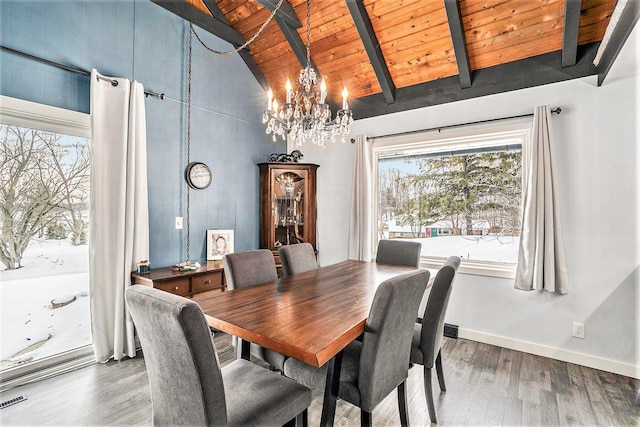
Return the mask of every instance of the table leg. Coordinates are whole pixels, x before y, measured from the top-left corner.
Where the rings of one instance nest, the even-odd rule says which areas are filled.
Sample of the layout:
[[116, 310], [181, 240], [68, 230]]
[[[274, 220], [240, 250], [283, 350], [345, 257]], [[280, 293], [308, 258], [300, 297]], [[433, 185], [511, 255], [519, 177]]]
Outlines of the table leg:
[[343, 354], [341, 350], [333, 359], [326, 363], [328, 363], [327, 375], [324, 393], [324, 397], [320, 425], [329, 427], [333, 426], [339, 387], [340, 374]]
[[250, 342], [246, 340], [238, 338], [241, 342], [241, 358], [245, 360], [250, 360]]

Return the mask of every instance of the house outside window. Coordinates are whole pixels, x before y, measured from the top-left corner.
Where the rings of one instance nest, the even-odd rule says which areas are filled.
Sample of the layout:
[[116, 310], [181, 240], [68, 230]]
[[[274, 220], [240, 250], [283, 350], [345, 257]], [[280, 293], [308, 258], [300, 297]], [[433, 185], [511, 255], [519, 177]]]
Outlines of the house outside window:
[[377, 171], [374, 243], [383, 238], [416, 240], [422, 243], [422, 265], [431, 268], [438, 268], [448, 256], [456, 255], [462, 258], [461, 272], [502, 277], [513, 277], [517, 261], [521, 226], [522, 204], [523, 150], [528, 144], [531, 121], [485, 126], [463, 131], [436, 132], [418, 137], [374, 142], [375, 167]]

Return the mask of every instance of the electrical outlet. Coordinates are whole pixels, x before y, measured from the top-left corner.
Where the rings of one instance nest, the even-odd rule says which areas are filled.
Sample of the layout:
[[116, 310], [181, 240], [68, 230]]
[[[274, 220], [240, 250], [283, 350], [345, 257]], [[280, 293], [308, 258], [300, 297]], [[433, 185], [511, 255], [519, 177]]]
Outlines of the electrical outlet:
[[573, 329], [572, 336], [578, 338], [584, 339], [585, 333], [584, 328], [584, 324], [582, 323], [577, 322], [573, 322]]
[[175, 229], [178, 230], [182, 229], [183, 227], [183, 218], [181, 217], [175, 217]]

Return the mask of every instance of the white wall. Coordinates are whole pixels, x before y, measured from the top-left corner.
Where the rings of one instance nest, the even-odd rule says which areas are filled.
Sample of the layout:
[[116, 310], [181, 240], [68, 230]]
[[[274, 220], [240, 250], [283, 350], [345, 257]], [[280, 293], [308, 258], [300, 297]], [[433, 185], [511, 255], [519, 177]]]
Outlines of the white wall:
[[[321, 266], [333, 264], [347, 259], [348, 255], [347, 243], [348, 239], [350, 203], [354, 155], [353, 144], [348, 140], [344, 145], [340, 142], [330, 143], [324, 149], [312, 144], [298, 148], [304, 155], [302, 161], [321, 165], [317, 171], [318, 189], [317, 200], [318, 222], [318, 239], [319, 262]], [[291, 147], [291, 151], [297, 147]]]
[[[540, 354], [640, 378], [640, 218], [640, 128], [639, 29], [637, 24], [602, 87], [597, 87], [596, 76], [528, 89], [356, 121], [351, 134], [378, 135], [529, 113], [536, 105], [562, 106], [562, 114], [552, 118], [557, 145], [555, 149], [561, 219], [564, 232], [570, 286], [568, 295], [560, 296], [543, 292], [528, 292], [513, 290], [513, 280], [459, 274], [453, 293], [446, 322], [459, 325], [461, 336]], [[320, 164], [318, 197], [320, 261], [325, 265], [347, 259], [347, 240], [353, 156], [353, 144], [337, 144], [323, 149], [303, 146], [304, 160]], [[585, 339], [571, 338], [573, 321], [585, 323]], [[351, 107], [357, 110], [357, 101]]]

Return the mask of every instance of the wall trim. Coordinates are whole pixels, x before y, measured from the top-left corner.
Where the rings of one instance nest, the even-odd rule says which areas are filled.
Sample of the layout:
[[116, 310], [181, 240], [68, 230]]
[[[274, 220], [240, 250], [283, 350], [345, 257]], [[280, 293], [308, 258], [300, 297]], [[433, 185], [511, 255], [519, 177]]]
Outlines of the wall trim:
[[74, 136], [87, 137], [91, 137], [91, 119], [89, 114], [79, 112], [1, 95], [0, 96], [0, 123], [13, 126], [32, 128], [50, 132], [61, 133]]
[[[511, 263], [497, 262], [477, 260], [462, 259], [461, 263], [457, 271], [460, 274], [494, 277], [509, 279], [515, 279], [517, 264]], [[443, 265], [447, 258], [443, 257], [421, 256], [420, 267], [435, 270], [435, 272]]]
[[637, 366], [599, 357], [555, 348], [538, 344], [490, 334], [463, 328], [459, 328], [459, 338], [468, 339], [474, 341], [528, 353], [562, 361], [600, 370], [637, 379], [640, 379], [640, 366]]

